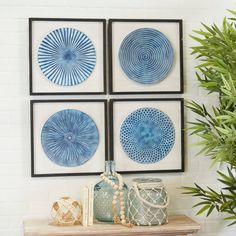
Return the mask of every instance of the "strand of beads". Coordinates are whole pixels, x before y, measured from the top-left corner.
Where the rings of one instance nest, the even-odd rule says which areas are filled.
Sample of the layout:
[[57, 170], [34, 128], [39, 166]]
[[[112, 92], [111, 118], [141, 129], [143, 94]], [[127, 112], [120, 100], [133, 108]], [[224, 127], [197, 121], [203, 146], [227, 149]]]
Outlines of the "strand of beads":
[[124, 184], [122, 176], [120, 174], [116, 173], [116, 178], [117, 176], [119, 185], [118, 187], [120, 188], [118, 188], [120, 204], [120, 212], [121, 224], [126, 224], [125, 210], [124, 195], [123, 190], [122, 192]]
[[[131, 224], [126, 222], [125, 211], [124, 193], [123, 190], [124, 184], [123, 179], [121, 175], [117, 173], [115, 173], [116, 178], [117, 176], [118, 181], [118, 185], [116, 184], [111, 180], [103, 174], [101, 174], [101, 178], [115, 190], [112, 203], [112, 206], [114, 214], [114, 219], [113, 217], [114, 223], [120, 223], [125, 226], [131, 227], [132, 226]], [[119, 196], [120, 210], [120, 220], [117, 213], [117, 208], [118, 198]]]

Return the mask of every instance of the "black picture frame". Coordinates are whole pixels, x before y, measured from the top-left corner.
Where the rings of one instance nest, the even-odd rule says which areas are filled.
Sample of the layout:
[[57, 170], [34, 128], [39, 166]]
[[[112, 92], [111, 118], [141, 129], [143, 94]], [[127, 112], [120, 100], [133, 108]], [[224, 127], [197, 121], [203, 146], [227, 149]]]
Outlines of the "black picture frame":
[[[184, 93], [184, 86], [183, 63], [183, 23], [182, 19], [109, 19], [108, 24], [108, 38], [109, 74], [109, 93], [112, 94], [170, 94], [180, 94]], [[121, 39], [117, 39], [119, 35], [124, 33], [124, 27], [129, 23], [127, 33], [131, 32], [130, 28], [134, 27], [134, 29], [138, 27], [153, 27], [153, 25], [157, 24], [157, 28], [158, 30], [158, 25], [165, 24], [167, 29], [170, 24], [175, 24], [176, 30], [178, 33], [174, 34], [174, 38], [173, 42], [177, 42], [172, 45], [177, 47], [176, 53], [176, 61], [178, 61], [178, 69], [176, 64], [173, 69], [164, 80], [156, 84], [155, 87], [143, 85], [136, 82], [128, 79], [128, 78], [123, 71], [118, 61], [118, 48], [123, 40], [127, 34], [124, 35]], [[178, 89], [173, 88], [175, 87], [170, 87], [175, 76], [179, 75], [178, 76], [178, 81], [174, 82], [178, 85]], [[120, 32], [114, 35], [115, 29], [114, 24], [118, 24]], [[116, 86], [114, 82], [116, 78], [114, 74], [114, 69], [118, 71], [117, 75], [117, 79]], [[166, 82], [168, 78], [169, 80], [168, 85], [160, 86], [165, 79]], [[132, 89], [128, 90], [127, 88], [131, 86], [132, 84]], [[178, 73], [174, 73], [175, 67]], [[115, 44], [113, 41], [114, 39], [117, 40]], [[136, 24], [133, 27], [132, 24]], [[124, 84], [127, 82], [129, 84]], [[116, 49], [116, 53], [114, 52]]]
[[[163, 173], [180, 172], [184, 172], [185, 165], [184, 160], [185, 149], [184, 148], [184, 98], [137, 98], [135, 99], [111, 99], [109, 102], [109, 113], [110, 125], [109, 129], [110, 133], [110, 138], [109, 142], [110, 146], [110, 159], [116, 161], [116, 168], [119, 173], [127, 174], [146, 173]], [[150, 103], [157, 104], [158, 109], [161, 102], [164, 104], [160, 105], [165, 109], [174, 109], [169, 113], [173, 112], [173, 117], [171, 114], [171, 118], [175, 117], [177, 121], [173, 124], [179, 127], [176, 133], [180, 135], [174, 139], [178, 142], [179, 146], [177, 148], [178, 152], [174, 153], [174, 148], [170, 152], [172, 158], [175, 154], [176, 162], [176, 167], [164, 168], [158, 168], [158, 164], [151, 167], [153, 169], [149, 169], [148, 164], [143, 165], [134, 161], [130, 159], [121, 146], [120, 141], [116, 141], [120, 138], [120, 133], [115, 130], [120, 128], [122, 123], [127, 116], [123, 115], [128, 111], [123, 112], [123, 110], [128, 110], [133, 111], [133, 107], [137, 106], [139, 108], [143, 106], [146, 107], [150, 107]], [[125, 160], [124, 167], [119, 167], [123, 165], [121, 162]], [[170, 158], [168, 164], [171, 164], [172, 160]], [[120, 103], [119, 106], [115, 107], [117, 103]], [[118, 112], [115, 112], [115, 109], [117, 109]], [[167, 102], [168, 106], [165, 106]], [[178, 154], [178, 159], [176, 156]], [[159, 164], [162, 160], [158, 162]], [[167, 111], [168, 117], [169, 115]], [[120, 147], [117, 146], [120, 145]], [[126, 157], [123, 156], [126, 155]], [[130, 166], [133, 165], [133, 167]]]
[[[101, 95], [107, 93], [106, 70], [106, 19], [75, 18], [42, 18], [32, 17], [28, 19], [29, 27], [29, 94], [32, 95]], [[80, 84], [87, 82], [87, 85], [82, 85], [85, 87], [73, 86], [61, 86], [53, 83], [53, 82], [46, 80], [44, 75], [40, 70], [39, 66], [36, 63], [36, 53], [39, 42], [36, 46], [35, 39], [39, 40], [37, 36], [34, 36], [35, 32], [39, 32], [34, 28], [42, 28], [40, 37], [43, 38], [49, 33], [53, 26], [56, 28], [65, 27], [73, 27], [79, 30], [80, 24], [83, 25], [83, 29], [86, 28], [85, 31], [90, 29], [90, 33], [94, 35], [93, 36], [92, 40], [100, 41], [96, 44], [99, 44], [99, 54], [99, 65], [95, 65], [94, 70], [90, 76], [96, 79], [88, 84], [87, 80]], [[91, 24], [97, 24], [97, 28], [93, 31], [99, 33], [91, 33], [93, 29]], [[49, 28], [46, 33], [44, 29], [47, 23]], [[82, 33], [86, 35], [86, 31]], [[86, 27], [85, 23], [89, 25]], [[70, 87], [77, 87], [75, 88], [68, 88]], [[45, 80], [41, 80], [43, 77]], [[97, 51], [96, 56], [97, 58]]]
[[[30, 100], [30, 120], [31, 148], [31, 177], [46, 177], [69, 176], [73, 176], [96, 175], [102, 173], [105, 165], [105, 161], [108, 160], [108, 123], [108, 105], [107, 100], [103, 99], [66, 99], [60, 100]], [[99, 131], [101, 128], [101, 132], [99, 132], [99, 141], [101, 137], [101, 141], [93, 157], [98, 154], [99, 146], [101, 145], [100, 149], [100, 153], [104, 154], [96, 157], [99, 164], [89, 163], [88, 166], [91, 170], [87, 171], [76, 172], [74, 171], [58, 172], [57, 168], [58, 166], [49, 159], [43, 151], [42, 147], [37, 147], [40, 152], [41, 156], [35, 152], [35, 148], [40, 141], [36, 142], [36, 136], [38, 136], [37, 139], [40, 140], [39, 133], [42, 129], [42, 125], [37, 128], [35, 127], [37, 122], [38, 122], [37, 117], [40, 117], [41, 124], [43, 119], [43, 124], [54, 112], [50, 109], [56, 109], [58, 112], [60, 109], [54, 107], [58, 106], [59, 108], [61, 103], [61, 108], [66, 107], [76, 109], [72, 107], [83, 105], [84, 109], [92, 104], [94, 108], [96, 104], [96, 109], [92, 109], [91, 113], [98, 109], [98, 103], [104, 111], [95, 111], [94, 116], [99, 116], [95, 114], [99, 114], [102, 116], [97, 119], [101, 121], [100, 125], [102, 128], [99, 127], [97, 123], [96, 124]], [[44, 173], [40, 173], [40, 171], [37, 171], [37, 158], [43, 158], [47, 159], [47, 162], [55, 165], [55, 172]], [[47, 118], [43, 118], [42, 117], [45, 113], [48, 113]], [[40, 109], [40, 105], [42, 110], [45, 106], [44, 113]], [[85, 164], [91, 161], [89, 159]], [[41, 169], [46, 166], [42, 166]], [[82, 108], [81, 111], [84, 112]], [[71, 168], [67, 167], [65, 168]]]

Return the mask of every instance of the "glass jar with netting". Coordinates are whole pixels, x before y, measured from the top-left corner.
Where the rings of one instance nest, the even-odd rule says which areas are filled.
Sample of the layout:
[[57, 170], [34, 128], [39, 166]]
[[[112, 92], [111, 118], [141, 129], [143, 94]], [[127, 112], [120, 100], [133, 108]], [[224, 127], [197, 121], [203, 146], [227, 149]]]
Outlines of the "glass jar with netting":
[[169, 198], [166, 190], [163, 184], [161, 179], [153, 178], [137, 178], [133, 180], [133, 184], [129, 191], [128, 196], [128, 216], [131, 223], [138, 225], [160, 225], [164, 224], [168, 222], [167, 215], [167, 207], [169, 203]]

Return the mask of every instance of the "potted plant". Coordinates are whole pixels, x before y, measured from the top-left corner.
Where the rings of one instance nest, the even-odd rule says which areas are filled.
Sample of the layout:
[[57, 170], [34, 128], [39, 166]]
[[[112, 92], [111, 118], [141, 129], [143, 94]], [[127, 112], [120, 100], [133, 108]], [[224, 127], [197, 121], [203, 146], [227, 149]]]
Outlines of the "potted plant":
[[[225, 167], [226, 171], [217, 171], [218, 175], [218, 179], [222, 184], [221, 190], [215, 190], [209, 187], [203, 188], [197, 184], [192, 187], [182, 187], [184, 194], [189, 194], [200, 199], [194, 207], [201, 207], [196, 215], [206, 212], [207, 217], [215, 210], [221, 213], [226, 213], [229, 215], [224, 220], [231, 220], [229, 225], [236, 224], [236, 18], [224, 18], [223, 23], [221, 28], [214, 24], [210, 26], [203, 24], [203, 28], [199, 31], [194, 31], [197, 36], [191, 36], [193, 40], [197, 41], [199, 45], [192, 47], [192, 54], [196, 55], [196, 58], [200, 60], [200, 64], [197, 67], [196, 77], [200, 83], [200, 87], [208, 91], [210, 94], [215, 92], [218, 96], [218, 105], [210, 108], [203, 104], [199, 104], [195, 101], [187, 102], [187, 108], [199, 116], [194, 122], [190, 122], [190, 127], [191, 135], [196, 135], [201, 138], [201, 141], [195, 144], [200, 145], [201, 149], [198, 154], [202, 154], [211, 159], [213, 163], [219, 163]], [[229, 11], [235, 16], [236, 16], [236, 11]]]

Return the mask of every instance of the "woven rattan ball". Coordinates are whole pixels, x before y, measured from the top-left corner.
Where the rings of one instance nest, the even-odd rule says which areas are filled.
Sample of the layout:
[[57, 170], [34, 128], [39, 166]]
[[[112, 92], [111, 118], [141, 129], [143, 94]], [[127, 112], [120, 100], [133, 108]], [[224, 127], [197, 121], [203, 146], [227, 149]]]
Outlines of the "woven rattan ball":
[[63, 197], [53, 203], [51, 210], [51, 214], [53, 222], [53, 224], [59, 225], [66, 226], [77, 224], [81, 224], [82, 216], [82, 207], [80, 202], [71, 198], [72, 197]]

